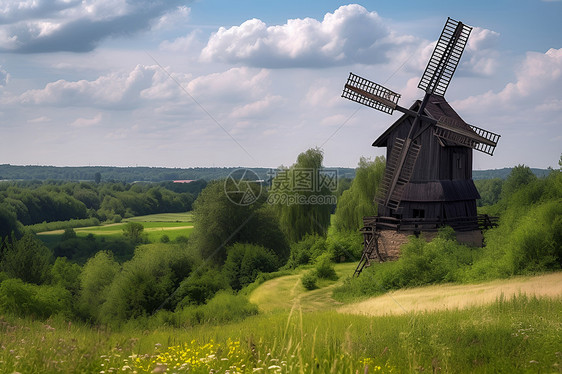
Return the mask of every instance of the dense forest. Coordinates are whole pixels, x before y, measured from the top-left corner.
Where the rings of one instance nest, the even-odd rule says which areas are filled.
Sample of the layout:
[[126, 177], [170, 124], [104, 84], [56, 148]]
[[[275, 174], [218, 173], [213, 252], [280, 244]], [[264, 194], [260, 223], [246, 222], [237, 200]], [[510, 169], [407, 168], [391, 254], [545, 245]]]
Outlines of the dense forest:
[[[129, 183], [137, 181], [152, 182], [158, 182], [178, 180], [198, 180], [202, 179], [208, 181], [225, 178], [232, 172], [239, 168], [231, 167], [181, 168], [141, 167], [112, 167], [100, 166], [66, 167], [44, 166], [24, 166], [5, 164], [0, 164], [0, 180], [30, 180], [85, 181], [94, 181], [98, 178], [102, 181], [115, 181]], [[505, 180], [513, 168], [502, 168], [504, 169], [473, 170], [473, 180], [500, 178]], [[277, 168], [250, 168], [263, 180], [269, 180]], [[339, 178], [355, 178], [355, 168], [329, 167], [337, 171]], [[543, 177], [549, 174], [550, 170], [544, 169], [531, 168], [530, 170], [538, 177]]]
[[168, 212], [182, 212], [190, 210], [194, 200], [207, 183], [202, 180], [186, 183], [163, 182], [156, 184], [137, 183], [133, 184], [122, 183], [58, 182], [54, 181], [48, 182], [32, 181], [0, 182], [0, 217], [11, 217], [24, 225], [31, 225], [46, 222], [76, 220], [92, 218], [102, 221], [120, 222], [122, 218], [126, 218], [141, 215]]
[[[0, 312], [44, 318], [59, 314], [68, 319], [115, 326], [132, 323], [144, 326], [161, 323], [182, 326], [204, 323], [219, 315], [226, 320], [257, 313], [244, 296], [257, 284], [300, 266], [309, 267], [301, 282], [306, 288], [314, 289], [319, 281], [336, 277], [332, 262], [359, 260], [362, 251], [361, 216], [377, 214], [372, 199], [384, 173], [384, 158], [360, 160], [353, 179], [340, 178], [337, 185], [314, 186], [304, 193], [297, 177], [304, 170], [323, 170], [323, 154], [317, 148], [299, 154], [295, 163], [273, 179], [269, 189], [257, 183], [248, 183], [245, 193], [257, 198], [250, 204], [235, 204], [226, 192], [241, 185], [229, 179], [178, 184], [169, 182], [160, 183], [7, 181], [0, 183], [0, 234], [2, 241], [0, 260]], [[459, 245], [446, 229], [431, 243], [415, 238], [405, 247], [402, 258], [373, 275], [368, 271], [361, 278], [347, 281], [334, 295], [365, 295], [405, 286], [454, 281], [480, 280], [561, 268], [562, 196], [562, 172], [553, 169], [547, 177], [537, 177], [530, 168], [521, 165], [513, 168], [508, 178], [477, 181], [484, 203], [480, 211], [500, 216], [500, 226], [485, 233], [488, 247], [475, 249]], [[126, 217], [165, 212], [183, 212], [193, 210], [193, 232], [188, 239], [150, 243], [141, 237], [142, 226], [128, 223], [119, 239], [77, 237], [72, 228], [79, 224], [118, 222]], [[58, 241], [47, 246], [36, 237], [37, 226], [51, 223], [68, 223]], [[365, 282], [384, 286], [373, 291]], [[287, 203], [305, 198], [305, 203]], [[333, 206], [332, 196], [337, 197], [337, 206]]]
[[[97, 177], [102, 181], [114, 181], [129, 183], [140, 181], [147, 182], [158, 182], [178, 180], [203, 180], [208, 181], [225, 178], [239, 167], [175, 168], [149, 167], [109, 167], [103, 166], [65, 167], [43, 166], [24, 166], [0, 164], [0, 180], [46, 180], [69, 181], [95, 181]], [[268, 180], [275, 172], [276, 168], [261, 168], [250, 168], [263, 180]], [[340, 177], [353, 178], [355, 173], [354, 168], [337, 168], [330, 168], [336, 170]]]

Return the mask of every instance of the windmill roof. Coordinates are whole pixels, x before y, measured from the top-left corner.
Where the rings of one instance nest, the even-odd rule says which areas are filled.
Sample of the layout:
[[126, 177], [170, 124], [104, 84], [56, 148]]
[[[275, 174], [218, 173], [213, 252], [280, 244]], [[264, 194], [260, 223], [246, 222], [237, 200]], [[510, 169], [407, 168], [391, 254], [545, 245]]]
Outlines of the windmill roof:
[[[473, 131], [456, 112], [442, 96], [435, 95], [431, 95], [429, 100], [424, 110], [424, 114], [429, 117], [437, 120], [443, 116], [451, 118], [455, 120], [456, 126], [459, 126], [466, 130], [473, 132]], [[396, 121], [381, 135], [373, 142], [372, 146], [383, 147], [387, 146], [386, 142], [389, 135], [407, 119], [411, 117], [409, 114], [404, 114]], [[410, 108], [410, 110], [417, 111], [421, 104], [421, 100], [416, 100]], [[444, 141], [445, 145], [457, 145], [453, 143], [448, 144], [448, 142]], [[473, 134], [477, 137], [477, 133]]]

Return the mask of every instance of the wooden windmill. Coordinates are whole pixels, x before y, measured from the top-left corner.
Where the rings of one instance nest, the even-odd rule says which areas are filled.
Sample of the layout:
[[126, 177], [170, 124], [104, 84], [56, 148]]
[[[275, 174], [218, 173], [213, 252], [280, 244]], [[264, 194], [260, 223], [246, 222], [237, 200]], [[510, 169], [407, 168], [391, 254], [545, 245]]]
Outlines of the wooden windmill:
[[[466, 124], [444, 99], [444, 95], [459, 62], [472, 28], [449, 17], [418, 86], [426, 92], [422, 101], [416, 101], [409, 109], [397, 105], [401, 95], [380, 85], [351, 73], [344, 88], [343, 97], [389, 114], [396, 110], [404, 114], [374, 142], [373, 146], [387, 147], [387, 163], [383, 181], [375, 199], [378, 204], [378, 217], [364, 217], [364, 229], [365, 249], [358, 273], [370, 258], [385, 259], [380, 246], [388, 247], [390, 243], [384, 243], [385, 229], [403, 233], [402, 238], [425, 231], [436, 231], [440, 226], [451, 225], [457, 232], [472, 233], [467, 241], [474, 241], [474, 233], [479, 232], [481, 237], [479, 221], [476, 211], [476, 199], [480, 198], [472, 180], [472, 149], [492, 155], [500, 136], [472, 125]], [[390, 241], [396, 244], [400, 239], [395, 236]]]

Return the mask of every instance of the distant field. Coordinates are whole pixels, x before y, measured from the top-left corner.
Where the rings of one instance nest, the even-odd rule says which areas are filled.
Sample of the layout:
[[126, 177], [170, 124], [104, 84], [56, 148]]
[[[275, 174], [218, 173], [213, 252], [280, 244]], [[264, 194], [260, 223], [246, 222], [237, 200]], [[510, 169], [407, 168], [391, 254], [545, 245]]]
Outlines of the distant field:
[[165, 213], [140, 216], [128, 218], [123, 221], [127, 222], [193, 222], [193, 216], [192, 212], [184, 212], [182, 213]]
[[[185, 213], [166, 213], [134, 217], [125, 219], [123, 223], [111, 224], [78, 228], [74, 229], [78, 237], [84, 237], [90, 234], [97, 236], [110, 237], [114, 238], [122, 236], [125, 225], [129, 222], [136, 222], [142, 224], [144, 228], [144, 232], [147, 236], [150, 242], [159, 242], [164, 235], [168, 236], [170, 240], [174, 240], [180, 236], [189, 237], [193, 228], [192, 213], [189, 212]], [[65, 230], [55, 230], [46, 232], [38, 233], [39, 236], [60, 236]], [[56, 240], [53, 238], [47, 241]]]

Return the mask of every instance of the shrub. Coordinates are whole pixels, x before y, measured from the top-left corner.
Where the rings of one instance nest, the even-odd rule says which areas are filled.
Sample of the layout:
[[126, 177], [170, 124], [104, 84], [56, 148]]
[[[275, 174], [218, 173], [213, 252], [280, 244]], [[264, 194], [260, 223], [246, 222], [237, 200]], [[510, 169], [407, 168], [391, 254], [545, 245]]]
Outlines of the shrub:
[[58, 285], [70, 291], [73, 295], [77, 294], [80, 287], [80, 281], [81, 267], [77, 264], [69, 262], [65, 257], [60, 257], [56, 259], [54, 264], [51, 268], [51, 280], [54, 285]]
[[82, 312], [83, 316], [87, 318], [92, 318], [96, 320], [100, 318], [99, 311], [101, 306], [107, 299], [108, 288], [119, 271], [120, 267], [118, 263], [114, 260], [112, 252], [100, 251], [86, 262], [80, 275], [80, 291], [79, 308]]
[[291, 245], [289, 259], [286, 265], [287, 268], [295, 268], [300, 265], [311, 263], [319, 256], [327, 250], [326, 245], [326, 240], [323, 236], [307, 234], [303, 238], [302, 240]]
[[301, 282], [304, 287], [308, 290], [312, 290], [317, 288], [317, 281], [318, 277], [316, 276], [316, 272], [313, 270], [312, 270], [305, 272], [301, 277]]
[[237, 243], [227, 249], [228, 255], [223, 270], [228, 280], [230, 285], [234, 290], [238, 290], [251, 283], [255, 280], [259, 273], [264, 272], [272, 272], [278, 270], [278, 259], [272, 252], [265, 248], [260, 246], [249, 244]]
[[440, 231], [437, 237], [429, 243], [423, 238], [411, 237], [409, 242], [402, 247], [402, 253], [400, 259], [394, 262], [388, 262], [380, 264], [376, 264], [364, 270], [359, 277], [346, 279], [343, 284], [334, 291], [334, 297], [338, 300], [345, 300], [366, 295], [376, 295], [394, 289], [418, 286], [426, 284], [461, 281], [467, 268], [473, 263], [474, 259], [482, 250], [468, 247], [460, 244], [454, 238], [454, 233], [451, 228]]
[[250, 303], [246, 297], [242, 295], [235, 295], [227, 291], [219, 291], [206, 305], [192, 305], [184, 307], [173, 313], [166, 313], [159, 312], [160, 318], [165, 317], [167, 323], [172, 324], [178, 327], [193, 326], [201, 324], [223, 324], [231, 322], [239, 321], [247, 317], [258, 313], [258, 309], [256, 305]]
[[332, 263], [330, 259], [330, 253], [326, 253], [318, 257], [316, 262], [315, 269], [315, 273], [317, 277], [322, 279], [337, 280], [338, 278]]
[[19, 278], [25, 282], [31, 283], [40, 284], [46, 281], [49, 275], [49, 269], [52, 258], [52, 253], [45, 245], [32, 234], [27, 233], [20, 240], [16, 240], [11, 243], [7, 243], [3, 258], [0, 264], [0, 269], [8, 274], [10, 277]]
[[177, 308], [181, 308], [190, 305], [200, 305], [205, 303], [216, 294], [219, 290], [229, 288], [228, 280], [224, 274], [213, 268], [205, 268], [193, 273], [182, 281], [174, 297], [177, 302]]
[[61, 237], [61, 240], [64, 241], [70, 239], [76, 238], [76, 233], [73, 228], [66, 228], [64, 231], [64, 232]]
[[188, 276], [194, 263], [194, 257], [183, 248], [176, 245], [160, 244], [149, 244], [138, 247], [132, 260], [124, 263], [122, 271], [116, 275], [108, 289], [106, 302], [102, 306], [100, 316], [103, 322], [120, 322], [133, 318], [150, 315], [162, 308], [169, 309], [176, 308], [170, 297], [184, 278]]
[[326, 240], [326, 246], [328, 251], [332, 253], [332, 259], [336, 262], [355, 262], [360, 260], [363, 250], [363, 238], [361, 233], [357, 231], [341, 231], [337, 232], [332, 232]]
[[37, 285], [25, 283], [20, 279], [7, 279], [0, 284], [0, 311], [4, 313], [8, 313], [19, 316], [33, 316], [41, 318], [46, 318], [56, 314], [62, 314], [68, 317], [72, 315], [71, 306], [72, 305], [70, 292], [59, 286]]

